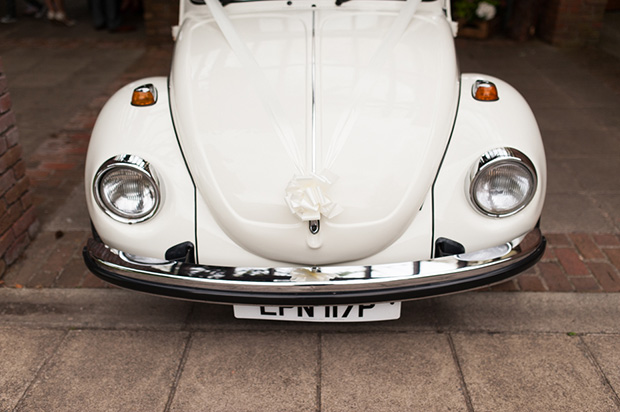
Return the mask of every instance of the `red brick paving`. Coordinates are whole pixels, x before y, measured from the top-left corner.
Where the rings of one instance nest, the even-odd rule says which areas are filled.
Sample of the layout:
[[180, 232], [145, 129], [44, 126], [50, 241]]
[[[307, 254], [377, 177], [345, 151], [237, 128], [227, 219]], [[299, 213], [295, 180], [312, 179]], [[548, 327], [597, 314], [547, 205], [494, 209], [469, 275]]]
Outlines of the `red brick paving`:
[[618, 273], [618, 269], [611, 264], [606, 262], [592, 262], [590, 265], [593, 274], [595, 278], [601, 286], [604, 291], [613, 292], [620, 292], [620, 277]]
[[583, 234], [571, 234], [570, 237], [580, 254], [584, 259], [604, 259], [605, 257], [599, 246], [593, 238], [594, 237]]
[[592, 237], [595, 242], [602, 247], [620, 247], [620, 238], [617, 236], [609, 234], [593, 234]]
[[[546, 252], [540, 262], [531, 269], [512, 280], [508, 281], [510, 287], [520, 291], [578, 292], [620, 292], [620, 236], [612, 234], [596, 234], [576, 233], [574, 234], [545, 234], [548, 241]], [[489, 288], [494, 291], [507, 289], [506, 285], [502, 284]]]
[[585, 276], [589, 275], [589, 271], [578, 252], [578, 251], [573, 248], [563, 247], [554, 250], [554, 254], [567, 275], [572, 276]]
[[536, 266], [540, 271], [540, 275], [544, 283], [548, 289], [558, 291], [564, 292], [573, 290], [572, 285], [565, 273], [564, 274], [561, 265], [554, 262], [541, 262]]
[[605, 254], [609, 259], [612, 264], [617, 267], [620, 267], [620, 248], [607, 248], [604, 250]]
[[518, 290], [537, 291], [537, 292], [546, 290], [546, 287], [541, 277], [536, 274], [525, 273], [516, 278], [516, 281]]

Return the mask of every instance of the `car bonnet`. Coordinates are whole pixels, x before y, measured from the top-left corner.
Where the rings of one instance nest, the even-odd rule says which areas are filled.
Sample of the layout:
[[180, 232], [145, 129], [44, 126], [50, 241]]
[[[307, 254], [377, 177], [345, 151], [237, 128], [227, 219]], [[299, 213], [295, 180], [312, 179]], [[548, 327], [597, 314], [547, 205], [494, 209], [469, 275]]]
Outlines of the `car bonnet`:
[[[351, 261], [375, 254], [394, 242], [414, 219], [424, 203], [440, 163], [452, 128], [458, 94], [458, 76], [451, 31], [443, 15], [424, 11], [403, 17], [403, 2], [385, 2], [375, 7], [329, 7], [285, 8], [230, 5], [223, 10], [228, 28], [208, 17], [190, 17], [184, 22], [177, 41], [170, 81], [171, 106], [178, 137], [198, 191], [199, 214], [208, 212], [227, 236], [243, 248], [264, 258], [303, 264], [321, 264]], [[319, 235], [308, 234], [310, 225], [319, 221]]]

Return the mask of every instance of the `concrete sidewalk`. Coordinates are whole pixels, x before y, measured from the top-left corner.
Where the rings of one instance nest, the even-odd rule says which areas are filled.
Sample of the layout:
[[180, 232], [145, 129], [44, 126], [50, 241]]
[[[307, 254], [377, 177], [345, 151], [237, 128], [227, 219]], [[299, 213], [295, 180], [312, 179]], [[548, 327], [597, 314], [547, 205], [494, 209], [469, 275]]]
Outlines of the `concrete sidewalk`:
[[22, 411], [332, 411], [609, 411], [620, 410], [620, 294], [528, 293], [473, 293], [405, 303], [401, 320], [378, 323], [352, 324], [311, 324], [234, 320], [231, 307], [182, 302], [117, 290], [44, 289], [40, 290], [0, 289], [0, 411]]

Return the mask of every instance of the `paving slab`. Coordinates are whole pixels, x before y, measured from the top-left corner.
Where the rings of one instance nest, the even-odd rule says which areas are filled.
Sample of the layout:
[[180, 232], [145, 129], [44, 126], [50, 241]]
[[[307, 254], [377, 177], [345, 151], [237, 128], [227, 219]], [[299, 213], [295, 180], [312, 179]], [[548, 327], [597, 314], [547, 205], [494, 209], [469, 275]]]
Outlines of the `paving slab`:
[[449, 331], [463, 331], [497, 333], [505, 332], [532, 333], [620, 333], [620, 294], [614, 293], [607, 294], [547, 293], [474, 293], [449, 296], [433, 299], [434, 311], [438, 319], [438, 329]]
[[534, 112], [543, 137], [543, 142], [545, 139], [545, 134], [547, 131], [556, 132], [569, 132], [573, 130], [580, 130], [585, 134], [590, 129], [592, 120], [582, 107], [577, 106], [567, 107], [557, 107], [539, 108]]
[[504, 412], [541, 411], [613, 411], [618, 409], [617, 397], [605, 382], [599, 371], [584, 352], [579, 338], [565, 335], [504, 335], [482, 334], [468, 335], [459, 333], [452, 336], [474, 411], [500, 411]]
[[212, 333], [197, 333], [192, 340], [187, 360], [172, 403], [171, 411], [260, 411], [264, 412], [279, 411], [318, 411], [319, 363], [319, 340], [317, 335], [305, 333], [210, 332]]
[[137, 59], [144, 53], [144, 49], [126, 49], [120, 48], [112, 49], [60, 48], [45, 48], [35, 46], [26, 48], [12, 48], [0, 47], [0, 51], [6, 72], [13, 105], [16, 109], [17, 123], [20, 134], [20, 141], [25, 153], [32, 154], [42, 142], [65, 127], [69, 117], [87, 107], [91, 101], [106, 91], [107, 87], [116, 79]]
[[362, 334], [335, 334], [324, 334], [321, 352], [321, 410], [326, 412], [333, 411], [343, 412], [348, 411], [467, 411], [466, 399], [447, 335], [434, 333]]
[[16, 407], [14, 411], [121, 411], [150, 412], [163, 410], [168, 402], [169, 394], [181, 360], [187, 338], [187, 333], [180, 332], [132, 331], [92, 331], [79, 330], [70, 332], [58, 352], [43, 369]]
[[60, 344], [67, 332], [54, 330], [27, 329], [19, 327], [15, 328], [0, 327], [0, 411], [12, 411], [29, 387], [32, 380], [39, 370], [54, 353]]
[[547, 193], [546, 200], [546, 204], [541, 217], [541, 230], [545, 233], [573, 233], [577, 232], [594, 233], [614, 233], [617, 231], [616, 226], [611, 218], [600, 210], [589, 194], [577, 192], [573, 189], [572, 193]]
[[116, 289], [0, 289], [0, 326], [13, 326], [55, 328], [96, 328], [178, 330], [182, 328], [191, 310], [191, 303], [158, 297]]
[[620, 210], [620, 192], [615, 194], [609, 194], [593, 195], [594, 200], [596, 201], [600, 209], [605, 213], [608, 218], [612, 220], [617, 228], [620, 228], [620, 217], [617, 212]]
[[[572, 166], [572, 170], [579, 170], [577, 178], [581, 187], [588, 188], [589, 192], [600, 193], [616, 193], [620, 191], [620, 182], [617, 180], [620, 175], [620, 163], [616, 154], [615, 161], [608, 161], [596, 162], [591, 159], [576, 159], [568, 161]], [[615, 132], [616, 146], [620, 135], [620, 128]]]
[[620, 30], [617, 29], [620, 27], [620, 13], [616, 11], [614, 12], [609, 12], [605, 13], [603, 21], [604, 21], [601, 31], [601, 36], [599, 46], [602, 49], [620, 59], [620, 50], [617, 46], [620, 42]]
[[587, 335], [582, 338], [595, 359], [598, 367], [600, 367], [605, 377], [618, 398], [620, 395], [620, 336], [614, 335]]
[[64, 231], [91, 231], [91, 225], [85, 201], [85, 189], [84, 185], [77, 185], [72, 191], [51, 219], [43, 225], [42, 230], [51, 232]]
[[[618, 140], [619, 130], [610, 129], [593, 131], [592, 129], [587, 131], [572, 129], [571, 130], [555, 131], [545, 131], [545, 147], [547, 159], [591, 159], [600, 156], [620, 156], [620, 145], [618, 145]], [[583, 137], [587, 134], [587, 139]]]

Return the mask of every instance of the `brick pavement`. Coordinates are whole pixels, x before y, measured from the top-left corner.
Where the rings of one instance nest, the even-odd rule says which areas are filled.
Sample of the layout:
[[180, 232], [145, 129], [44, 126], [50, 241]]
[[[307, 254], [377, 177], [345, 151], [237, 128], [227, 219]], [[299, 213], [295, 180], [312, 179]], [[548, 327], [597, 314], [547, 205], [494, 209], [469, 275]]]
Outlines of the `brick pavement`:
[[[170, 47], [150, 48], [100, 96], [71, 118], [63, 129], [46, 139], [27, 161], [27, 173], [33, 183], [34, 202], [43, 215], [52, 215], [82, 181], [85, 154], [91, 130], [98, 112], [110, 95], [123, 84], [141, 77], [156, 74], [167, 74], [169, 66], [171, 51]], [[620, 236], [613, 233], [545, 233], [548, 240], [548, 249], [541, 261], [535, 266], [516, 278], [483, 290], [503, 291], [578, 292], [620, 292]], [[0, 281], [2, 287], [17, 288], [109, 287], [88, 272], [82, 262], [81, 250], [89, 234], [86, 230], [57, 231], [42, 231], [23, 257], [5, 275]], [[78, 47], [79, 42], [62, 39], [55, 42], [56, 47]], [[87, 41], [79, 46], [107, 47], [105, 43]]]
[[563, 234], [545, 233], [548, 243], [546, 252], [539, 263], [519, 276], [501, 284], [496, 285], [487, 289], [495, 291], [571, 292], [620, 292], [620, 237], [613, 234], [593, 234], [581, 233]]

